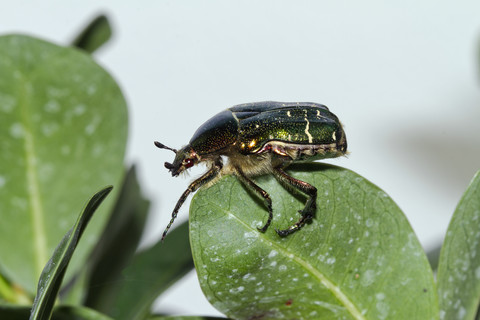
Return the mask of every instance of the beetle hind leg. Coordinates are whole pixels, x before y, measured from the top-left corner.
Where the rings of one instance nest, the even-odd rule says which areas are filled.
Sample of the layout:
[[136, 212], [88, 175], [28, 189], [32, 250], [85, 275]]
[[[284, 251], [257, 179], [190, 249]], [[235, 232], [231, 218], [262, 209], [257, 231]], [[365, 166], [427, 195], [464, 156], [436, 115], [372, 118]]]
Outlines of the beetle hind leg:
[[256, 184], [251, 179], [247, 177], [243, 171], [238, 167], [234, 167], [235, 172], [237, 176], [241, 181], [243, 183], [254, 191], [261, 196], [264, 200], [268, 210], [268, 217], [267, 221], [263, 227], [261, 228], [256, 227], [260, 232], [265, 232], [270, 225], [273, 218], [272, 202], [270, 197], [268, 193]]
[[281, 236], [286, 236], [300, 229], [309, 221], [313, 218], [316, 210], [317, 189], [313, 186], [308, 183], [294, 178], [289, 175], [280, 167], [275, 167], [273, 172], [276, 178], [282, 183], [286, 185], [291, 186], [299, 190], [308, 195], [308, 198], [306, 203], [304, 209], [298, 211], [301, 215], [300, 219], [297, 222], [286, 229], [282, 230], [278, 229], [275, 229], [277, 233]]

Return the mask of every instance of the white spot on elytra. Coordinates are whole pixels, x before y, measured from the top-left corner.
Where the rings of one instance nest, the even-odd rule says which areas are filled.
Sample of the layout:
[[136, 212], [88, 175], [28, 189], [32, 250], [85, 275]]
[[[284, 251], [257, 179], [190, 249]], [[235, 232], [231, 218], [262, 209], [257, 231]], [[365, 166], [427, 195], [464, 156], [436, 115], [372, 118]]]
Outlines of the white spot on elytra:
[[309, 131], [309, 125], [310, 125], [309, 121], [307, 117], [307, 111], [305, 111], [305, 116], [304, 120], [306, 121], [305, 132], [306, 136], [307, 135], [309, 143], [312, 143], [313, 142], [313, 138]]

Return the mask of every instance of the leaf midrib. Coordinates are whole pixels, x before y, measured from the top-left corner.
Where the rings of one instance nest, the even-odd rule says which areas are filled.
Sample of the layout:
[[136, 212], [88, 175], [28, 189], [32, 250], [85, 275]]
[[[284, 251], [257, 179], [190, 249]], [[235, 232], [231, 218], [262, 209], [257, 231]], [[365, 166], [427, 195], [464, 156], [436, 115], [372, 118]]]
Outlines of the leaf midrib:
[[38, 279], [48, 258], [47, 251], [46, 232], [44, 222], [44, 212], [40, 192], [38, 177], [37, 160], [34, 139], [31, 121], [28, 108], [30, 95], [28, 91], [28, 83], [23, 76], [20, 82], [20, 97], [19, 105], [24, 134], [24, 150], [26, 162], [26, 191], [28, 196], [30, 207], [30, 216], [32, 224], [33, 244], [32, 242], [34, 261], [34, 277]]
[[[355, 319], [362, 320], [367, 320], [364, 316], [356, 307], [353, 303], [342, 291], [342, 290], [331, 281], [323, 274], [312, 266], [311, 264], [297, 256], [292, 252], [279, 245], [267, 238], [264, 234], [260, 233], [260, 237], [267, 243], [276, 250], [285, 256], [292, 259], [297, 263], [304, 268], [320, 281], [326, 288], [330, 290], [333, 294], [345, 307], [348, 311]], [[253, 228], [245, 223], [236, 216], [227, 210], [220, 208], [224, 212], [236, 220], [246, 228], [255, 232], [259, 231]]]

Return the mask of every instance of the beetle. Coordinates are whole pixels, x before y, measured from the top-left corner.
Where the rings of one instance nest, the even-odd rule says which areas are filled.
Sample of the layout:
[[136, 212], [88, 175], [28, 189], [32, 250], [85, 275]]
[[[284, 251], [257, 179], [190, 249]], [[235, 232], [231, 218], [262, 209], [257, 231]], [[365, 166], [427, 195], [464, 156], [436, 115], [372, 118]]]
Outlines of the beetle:
[[[316, 208], [317, 189], [309, 183], [297, 179], [287, 174], [284, 169], [293, 162], [311, 161], [321, 159], [338, 157], [347, 154], [347, 140], [340, 121], [326, 106], [316, 103], [282, 102], [266, 101], [237, 105], [220, 112], [199, 127], [187, 145], [178, 150], [169, 147], [157, 141], [153, 142], [158, 148], [171, 150], [176, 154], [173, 163], [165, 162], [165, 166], [174, 177], [197, 164], [205, 163], [209, 169], [202, 176], [192, 182], [180, 197], [172, 213], [172, 217], [162, 236], [163, 240], [177, 216], [180, 208], [188, 196], [202, 186], [215, 183], [222, 175], [233, 174], [246, 186], [262, 197], [268, 210], [268, 217], [264, 226], [257, 229], [262, 232], [266, 231], [273, 219], [272, 202], [269, 194], [255, 183], [251, 177], [263, 174], [273, 174], [280, 183], [298, 190], [307, 195], [306, 205], [299, 211], [300, 217], [298, 221], [286, 229], [275, 229], [280, 236], [285, 236], [298, 230], [313, 218]], [[222, 157], [228, 158], [228, 162], [224, 165]]]

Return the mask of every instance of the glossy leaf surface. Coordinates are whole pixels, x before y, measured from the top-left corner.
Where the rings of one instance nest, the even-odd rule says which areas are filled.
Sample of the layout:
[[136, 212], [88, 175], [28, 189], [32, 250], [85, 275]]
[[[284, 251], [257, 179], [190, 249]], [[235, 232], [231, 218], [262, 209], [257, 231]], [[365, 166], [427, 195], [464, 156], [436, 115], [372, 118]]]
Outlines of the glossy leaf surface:
[[[26, 36], [13, 35], [0, 37], [0, 168], [0, 211], [2, 223], [0, 223], [0, 272], [12, 283], [33, 295], [38, 278], [49, 257], [64, 235], [75, 222], [76, 214], [88, 197], [100, 186], [120, 183], [124, 173], [123, 161], [127, 134], [127, 119], [126, 104], [119, 88], [111, 76], [95, 63], [89, 55], [74, 48], [66, 48]], [[69, 268], [73, 273], [83, 266], [88, 253], [96, 242], [108, 218], [108, 214], [100, 214], [86, 234]], [[109, 198], [100, 211], [108, 212], [113, 201]]]
[[475, 319], [480, 299], [480, 186], [480, 172], [477, 172], [458, 205], [449, 225], [440, 256], [437, 278], [441, 319]]
[[211, 187], [199, 191], [192, 201], [190, 212], [190, 233], [192, 250], [200, 284], [208, 300], [220, 311], [234, 319], [438, 319], [438, 307], [432, 272], [424, 252], [403, 213], [383, 191], [362, 177], [346, 169], [315, 163], [290, 167], [287, 171], [295, 177], [312, 184], [318, 188], [317, 213], [312, 222], [296, 233], [283, 238], [276, 234], [274, 228], [285, 229], [299, 218], [297, 211], [302, 208], [306, 199], [303, 195], [290, 193], [271, 176], [263, 176], [254, 180], [272, 196], [274, 217], [271, 227], [264, 234], [257, 230], [267, 219], [266, 208], [258, 196], [247, 190], [235, 177], [227, 176]]

